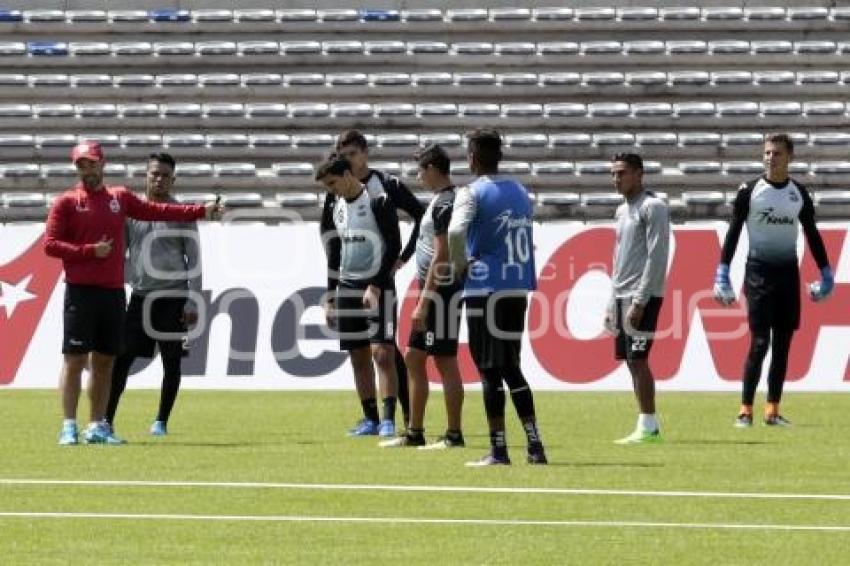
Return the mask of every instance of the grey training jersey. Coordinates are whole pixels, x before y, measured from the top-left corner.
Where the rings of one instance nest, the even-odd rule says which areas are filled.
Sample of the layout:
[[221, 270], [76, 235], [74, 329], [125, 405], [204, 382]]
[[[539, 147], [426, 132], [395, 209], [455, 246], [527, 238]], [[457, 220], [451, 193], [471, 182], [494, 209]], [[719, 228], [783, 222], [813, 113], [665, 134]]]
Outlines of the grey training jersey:
[[385, 252], [385, 244], [371, 205], [371, 198], [368, 190], [362, 190], [360, 195], [350, 202], [343, 198], [337, 198], [333, 210], [334, 225], [341, 241], [341, 251], [339, 273], [339, 280], [358, 282], [368, 280], [374, 277], [380, 269], [383, 256]]
[[[195, 222], [150, 222], [128, 219], [125, 225], [128, 256], [125, 271], [133, 292], [143, 294], [161, 290], [190, 290], [200, 293], [202, 286], [198, 228]], [[189, 301], [186, 306], [191, 308], [194, 302]]]
[[426, 277], [435, 252], [433, 245], [434, 237], [446, 235], [451, 218], [456, 189], [452, 186], [437, 193], [429, 204], [422, 218], [415, 252], [416, 256], [417, 274], [420, 281], [424, 281]]
[[669, 249], [669, 236], [670, 232], [668, 208], [665, 203], [650, 192], [644, 190], [633, 202], [626, 201], [618, 207], [615, 217], [616, 227], [616, 243], [614, 257], [613, 285], [615, 298], [630, 298], [640, 304], [646, 304], [651, 296], [662, 297], [666, 278]]

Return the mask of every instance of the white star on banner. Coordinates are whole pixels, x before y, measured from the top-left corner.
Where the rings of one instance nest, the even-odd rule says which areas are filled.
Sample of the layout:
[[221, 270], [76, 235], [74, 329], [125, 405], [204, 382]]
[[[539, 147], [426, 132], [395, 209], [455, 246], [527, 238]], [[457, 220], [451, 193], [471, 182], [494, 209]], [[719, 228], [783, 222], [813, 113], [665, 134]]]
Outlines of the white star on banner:
[[11, 284], [4, 281], [0, 280], [0, 307], [4, 307], [7, 319], [11, 318], [15, 309], [19, 303], [37, 298], [35, 295], [27, 291], [27, 286], [34, 275], [31, 274], [26, 277], [16, 284]]

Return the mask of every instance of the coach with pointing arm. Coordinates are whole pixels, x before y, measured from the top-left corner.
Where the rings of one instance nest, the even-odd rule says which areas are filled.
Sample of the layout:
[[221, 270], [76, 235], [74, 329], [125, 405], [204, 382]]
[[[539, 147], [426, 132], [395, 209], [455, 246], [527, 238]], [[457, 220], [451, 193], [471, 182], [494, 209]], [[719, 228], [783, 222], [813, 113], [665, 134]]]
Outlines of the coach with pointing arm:
[[78, 443], [76, 415], [81, 385], [81, 374], [90, 357], [91, 379], [89, 386], [90, 408], [90, 423], [83, 437], [87, 443], [120, 444], [121, 440], [116, 437], [104, 420], [113, 362], [121, 347], [125, 304], [124, 281], [125, 217], [142, 220], [189, 221], [203, 218], [212, 219], [220, 217], [222, 208], [216, 202], [205, 205], [184, 205], [150, 202], [140, 199], [124, 186], [104, 186], [104, 153], [97, 142], [83, 142], [73, 148], [71, 157], [81, 181], [56, 198], [49, 211], [46, 228], [45, 253], [62, 260], [66, 279], [64, 310], [63, 364], [60, 375], [60, 387], [64, 416], [59, 445], [73, 445]]

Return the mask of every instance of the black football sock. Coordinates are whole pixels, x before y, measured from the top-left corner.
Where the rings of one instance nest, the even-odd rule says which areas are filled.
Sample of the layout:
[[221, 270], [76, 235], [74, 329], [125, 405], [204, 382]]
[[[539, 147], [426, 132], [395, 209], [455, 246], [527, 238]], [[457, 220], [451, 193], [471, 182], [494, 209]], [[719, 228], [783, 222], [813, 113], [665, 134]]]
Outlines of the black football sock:
[[361, 400], [361, 403], [363, 410], [364, 417], [369, 420], [377, 423], [379, 419], [377, 403], [375, 398], [368, 398], [370, 399]]
[[502, 374], [507, 385], [517, 414], [520, 420], [524, 422], [535, 419], [535, 409], [532, 392], [520, 368], [518, 367], [508, 367], [503, 370]]
[[397, 381], [398, 404], [401, 406], [405, 428], [408, 424], [410, 419], [410, 408], [408, 376], [407, 369], [403, 356], [397, 345], [395, 348], [395, 362]]
[[382, 412], [384, 420], [389, 420], [394, 422], [395, 418], [396, 406], [396, 397], [384, 397], [382, 404]]
[[498, 369], [489, 369], [481, 372], [483, 397], [485, 408], [485, 412], [488, 419], [492, 419], [496, 418], [500, 419], [504, 417], [505, 406], [506, 398], [502, 383], [501, 375]]
[[164, 375], [161, 390], [160, 403], [157, 418], [157, 420], [167, 423], [178, 394], [181, 382], [181, 360], [179, 356], [163, 358]]
[[105, 419], [110, 425], [114, 425], [114, 420], [121, 397], [125, 389], [128, 378], [129, 372], [135, 358], [134, 356], [126, 355], [122, 355], [117, 357], [113, 365], [111, 380], [110, 394], [107, 405]]
[[490, 442], [493, 455], [500, 458], [507, 458], [507, 453], [506, 436], [504, 430], [490, 430]]

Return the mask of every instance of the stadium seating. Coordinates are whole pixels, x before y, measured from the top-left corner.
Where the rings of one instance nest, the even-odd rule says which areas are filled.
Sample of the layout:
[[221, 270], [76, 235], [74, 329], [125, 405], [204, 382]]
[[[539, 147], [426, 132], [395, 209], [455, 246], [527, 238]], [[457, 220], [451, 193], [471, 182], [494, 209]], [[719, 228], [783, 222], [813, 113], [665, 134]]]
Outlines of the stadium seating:
[[294, 8], [244, 8], [237, 5], [233, 9], [213, 8], [180, 9], [164, 8], [150, 10], [122, 9], [99, 10], [93, 9], [67, 11], [48, 9], [2, 10], [0, 22], [40, 25], [58, 22], [75, 24], [98, 23], [133, 24], [137, 23], [158, 24], [165, 29], [176, 24], [226, 23], [230, 25], [268, 23], [311, 24], [320, 23], [328, 24], [357, 22], [381, 25], [397, 22], [422, 25], [436, 23], [449, 30], [455, 25], [499, 22], [518, 25], [530, 23], [542, 25], [554, 23], [610, 26], [615, 23], [642, 22], [706, 22], [736, 24], [769, 22], [838, 22], [850, 18], [847, 7], [805, 6], [716, 7], [712, 6], [704, 7], [682, 5], [668, 6], [661, 2], [658, 7], [616, 7], [612, 6], [542, 7], [453, 8], [373, 9], [328, 8], [320, 6], [316, 9]]
[[797, 145], [794, 173], [815, 190], [818, 206], [831, 218], [850, 212], [844, 191], [850, 178], [850, 108], [848, 104], [850, 45], [846, 32], [850, 9], [819, 0], [738, 7], [660, 2], [644, 6], [586, 5], [542, 7], [528, 6], [356, 9], [321, 3], [311, 8], [273, 6], [267, 2], [146, 8], [149, 4], [39, 9], [19, 2], [0, 12], [0, 59], [5, 64], [0, 79], [0, 205], [3, 220], [38, 218], [54, 193], [74, 181], [74, 169], [66, 162], [68, 148], [81, 139], [99, 139], [107, 148], [110, 178], [140, 188], [145, 154], [164, 147], [179, 159], [179, 189], [199, 201], [223, 191], [229, 205], [247, 210], [293, 209], [310, 216], [320, 203], [313, 168], [342, 128], [357, 127], [370, 135], [372, 159], [416, 186], [412, 155], [420, 145], [438, 141], [452, 153], [458, 182], [468, 180], [463, 132], [477, 126], [495, 126], [505, 133], [505, 170], [529, 184], [542, 217], [606, 218], [618, 200], [611, 193], [607, 162], [615, 151], [639, 151], [647, 161], [647, 183], [666, 192], [677, 218], [712, 217], [728, 213], [728, 195], [742, 180], [761, 174], [760, 145], [764, 131], [790, 129]]

